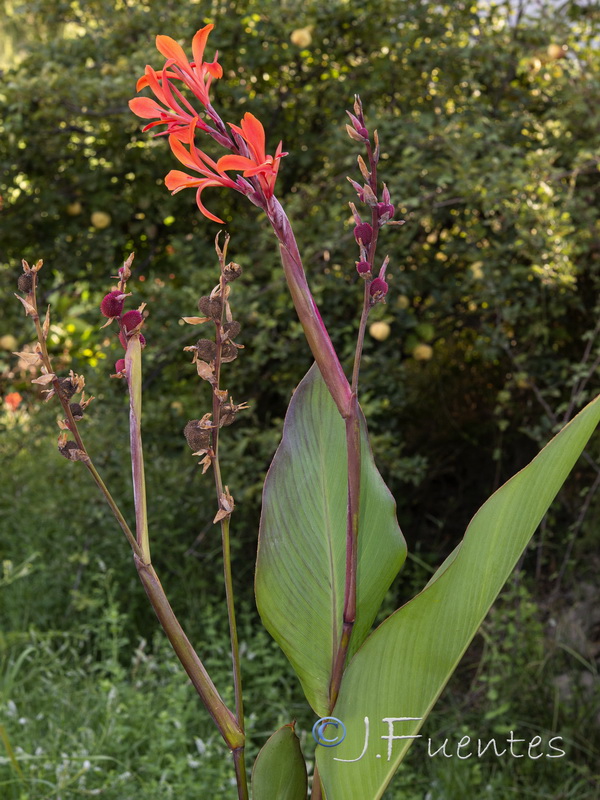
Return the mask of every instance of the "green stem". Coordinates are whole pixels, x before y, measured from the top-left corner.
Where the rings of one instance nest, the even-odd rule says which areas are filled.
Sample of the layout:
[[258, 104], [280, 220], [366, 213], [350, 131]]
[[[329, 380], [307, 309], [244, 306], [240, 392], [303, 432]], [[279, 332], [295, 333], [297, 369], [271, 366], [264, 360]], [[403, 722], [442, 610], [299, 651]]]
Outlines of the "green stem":
[[244, 745], [245, 737], [233, 714], [224, 703], [206, 670], [184, 632], [169, 603], [163, 588], [152, 565], [146, 563], [136, 556], [134, 560], [141, 581], [157, 616], [173, 648], [196, 690], [228, 746], [234, 753]]
[[141, 345], [139, 335], [132, 335], [128, 342], [125, 360], [130, 402], [130, 436], [132, 475], [136, 521], [136, 536], [138, 545], [142, 553], [142, 558], [146, 563], [150, 564], [150, 554], [143, 453], [141, 431], [142, 395], [141, 358]]

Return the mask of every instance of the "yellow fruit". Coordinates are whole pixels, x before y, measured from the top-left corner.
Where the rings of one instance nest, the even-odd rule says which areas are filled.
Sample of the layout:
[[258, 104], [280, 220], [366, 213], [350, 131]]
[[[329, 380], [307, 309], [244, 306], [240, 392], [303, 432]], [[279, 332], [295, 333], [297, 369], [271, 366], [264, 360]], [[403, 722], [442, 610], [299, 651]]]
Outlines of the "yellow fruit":
[[13, 335], [7, 334], [0, 337], [0, 349], [11, 351], [15, 350], [18, 346], [17, 339]]
[[98, 211], [91, 214], [91, 222], [94, 227], [98, 229], [105, 229], [110, 225], [112, 220], [110, 214], [102, 211]]
[[93, 226], [98, 229], [105, 229], [111, 224], [112, 220], [111, 216], [109, 213], [102, 211], [96, 211], [98, 212], [93, 212], [90, 219]]
[[75, 216], [79, 215], [82, 211], [82, 206], [80, 202], [76, 201], [67, 205], [66, 210], [67, 214], [71, 216]]
[[562, 58], [566, 56], [566, 48], [562, 46], [555, 44], [550, 44], [547, 49], [547, 54], [549, 58], [554, 60]]
[[386, 322], [373, 322], [369, 328], [369, 332], [370, 336], [378, 341], [382, 341], [386, 340], [389, 336], [391, 332], [390, 325]]
[[426, 361], [431, 359], [433, 355], [433, 348], [429, 345], [424, 343], [420, 343], [413, 349], [412, 354], [413, 358], [418, 361]]
[[303, 28], [294, 30], [290, 36], [291, 42], [298, 47], [305, 48], [309, 47], [312, 41], [311, 31], [313, 30], [311, 26]]

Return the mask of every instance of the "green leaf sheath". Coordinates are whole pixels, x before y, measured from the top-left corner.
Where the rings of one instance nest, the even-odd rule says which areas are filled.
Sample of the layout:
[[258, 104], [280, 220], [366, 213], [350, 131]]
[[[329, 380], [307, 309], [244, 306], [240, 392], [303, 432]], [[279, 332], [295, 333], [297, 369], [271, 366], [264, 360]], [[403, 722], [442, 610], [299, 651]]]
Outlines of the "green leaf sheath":
[[267, 741], [259, 753], [254, 765], [252, 775], [252, 794], [253, 800], [306, 800], [307, 794], [307, 773], [298, 738], [295, 734], [293, 724], [283, 726], [273, 734]]
[[[257, 605], [265, 626], [283, 649], [299, 677], [309, 703], [320, 716], [329, 714], [329, 693], [332, 668], [341, 637], [345, 578], [347, 490], [347, 465], [345, 425], [315, 364], [294, 392], [286, 417], [282, 440], [265, 481], [257, 560], [256, 587]], [[361, 413], [361, 482], [358, 547], [357, 614], [350, 644], [350, 653], [354, 652], [367, 635], [385, 594], [406, 557], [406, 546], [396, 520], [394, 500], [375, 467], [368, 441], [365, 421]]]
[[[388, 723], [385, 718], [402, 717], [426, 718], [495, 599], [600, 420], [600, 396], [579, 413], [538, 455], [532, 462], [492, 495], [473, 518], [460, 545], [443, 564], [423, 591], [387, 619], [367, 640], [347, 667], [334, 713], [346, 725], [347, 737], [337, 748], [318, 748], [317, 761], [327, 800], [376, 800], [380, 798], [411, 743], [412, 739], [388, 740], [391, 723], [394, 736], [415, 736], [422, 724], [420, 720]], [[365, 717], [369, 720], [370, 737], [363, 757], [359, 758], [365, 748], [366, 732]], [[337, 759], [358, 759], [350, 763]]]

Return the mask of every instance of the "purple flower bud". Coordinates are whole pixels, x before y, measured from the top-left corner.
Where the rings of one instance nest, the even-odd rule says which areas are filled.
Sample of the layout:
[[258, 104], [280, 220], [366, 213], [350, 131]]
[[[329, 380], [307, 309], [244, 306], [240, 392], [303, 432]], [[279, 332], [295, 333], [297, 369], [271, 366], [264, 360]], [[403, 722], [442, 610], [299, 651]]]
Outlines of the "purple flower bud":
[[378, 298], [377, 299], [383, 298], [388, 292], [388, 285], [386, 281], [380, 278], [375, 278], [372, 282], [370, 286], [370, 293], [371, 297], [375, 297], [377, 294]]
[[121, 322], [126, 331], [131, 331], [143, 322], [143, 317], [141, 313], [137, 310], [130, 310], [123, 315]]
[[356, 263], [356, 268], [359, 274], [364, 275], [371, 272], [371, 265], [366, 261], [361, 261]]
[[122, 313], [124, 302], [124, 300], [119, 298], [122, 293], [117, 290], [114, 290], [106, 295], [101, 302], [100, 307], [101, 313], [106, 317], [111, 319], [117, 317]]
[[357, 242], [362, 241], [363, 245], [367, 246], [371, 243], [373, 234], [372, 226], [368, 223], [362, 223], [357, 225], [354, 229], [354, 235]]
[[381, 202], [377, 204], [377, 210], [379, 222], [380, 226], [383, 225], [391, 219], [393, 218], [395, 211], [395, 206], [389, 203]]
[[122, 358], [117, 360], [115, 364], [115, 369], [117, 373], [123, 372], [125, 369], [125, 359]]

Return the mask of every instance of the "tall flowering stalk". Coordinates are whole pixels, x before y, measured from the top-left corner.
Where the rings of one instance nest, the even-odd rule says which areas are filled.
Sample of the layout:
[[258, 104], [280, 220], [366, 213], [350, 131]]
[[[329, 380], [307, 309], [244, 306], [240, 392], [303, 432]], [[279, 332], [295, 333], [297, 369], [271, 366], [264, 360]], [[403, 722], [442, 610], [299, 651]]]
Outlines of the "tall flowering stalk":
[[[393, 218], [394, 212], [387, 187], [378, 198], [377, 168], [379, 145], [376, 131], [372, 145], [359, 98], [355, 99], [354, 114], [350, 113], [349, 136], [366, 147], [368, 166], [360, 155], [358, 161], [365, 186], [352, 181], [360, 198], [370, 208], [370, 223], [363, 222], [355, 206], [351, 205], [356, 224], [354, 232], [361, 254], [356, 268], [365, 281], [364, 296], [352, 381], [347, 379], [307, 282], [297, 242], [290, 222], [275, 194], [275, 185], [281, 160], [286, 154], [280, 141], [273, 155], [267, 154], [266, 135], [262, 124], [252, 113], [246, 113], [238, 126], [230, 122], [228, 129], [211, 105], [208, 93], [211, 78], [220, 76], [216, 61], [209, 64], [202, 61], [208, 35], [214, 26], [208, 25], [196, 33], [192, 45], [195, 61], [190, 65], [181, 47], [169, 37], [157, 36], [157, 49], [168, 59], [160, 72], [147, 67], [145, 75], [138, 83], [138, 89], [150, 87], [161, 106], [146, 97], [130, 100], [131, 111], [145, 118], [156, 117], [144, 130], [166, 123], [170, 146], [176, 160], [201, 177], [173, 169], [164, 180], [173, 194], [187, 188], [196, 188], [196, 203], [201, 213], [211, 221], [222, 223], [221, 219], [207, 209], [200, 197], [205, 188], [215, 186], [227, 187], [242, 193], [266, 213], [278, 241], [283, 268], [293, 301], [310, 347], [331, 395], [345, 423], [347, 459], [346, 569], [342, 625], [329, 688], [329, 711], [335, 708], [356, 617], [361, 445], [358, 395], [358, 375], [367, 318], [370, 310], [378, 302], [383, 302], [388, 289], [385, 274], [389, 258], [385, 259], [376, 278], [373, 273], [379, 229]], [[195, 144], [197, 133], [209, 136], [232, 152], [214, 161]], [[173, 82], [181, 80], [203, 108], [196, 113]], [[320, 783], [316, 779], [312, 796], [319, 797]], [[200, 119], [203, 112], [216, 127], [212, 127]], [[238, 173], [233, 179], [227, 172]]]

